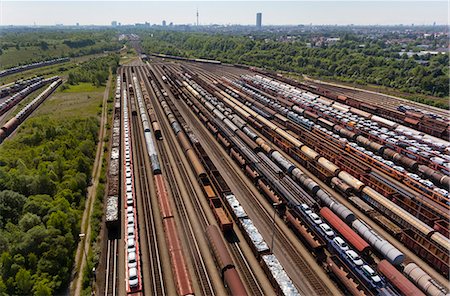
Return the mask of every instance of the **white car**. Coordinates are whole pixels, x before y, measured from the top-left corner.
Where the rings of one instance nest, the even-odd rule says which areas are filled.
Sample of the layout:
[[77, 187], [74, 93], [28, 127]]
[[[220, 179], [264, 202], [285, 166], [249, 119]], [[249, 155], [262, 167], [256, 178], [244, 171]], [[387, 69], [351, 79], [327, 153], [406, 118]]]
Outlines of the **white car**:
[[396, 165], [391, 161], [386, 161], [385, 164], [391, 167], [394, 167]]
[[134, 237], [135, 231], [134, 227], [132, 226], [128, 226], [127, 229], [127, 236], [130, 237]]
[[136, 267], [137, 265], [136, 256], [136, 252], [129, 252], [128, 255], [128, 267], [131, 268]]
[[317, 224], [321, 224], [322, 222], [322, 221], [318, 215], [314, 213], [310, 213], [312, 214], [309, 214], [309, 216], [314, 223]]
[[411, 173], [407, 173], [408, 176], [414, 180], [418, 181], [422, 179], [416, 174]]
[[372, 157], [378, 161], [383, 162], [384, 159], [382, 158], [383, 157], [377, 156]]
[[363, 265], [361, 269], [362, 269], [363, 273], [367, 274], [365, 275], [372, 279], [373, 282], [377, 283], [381, 282], [381, 278], [378, 275], [371, 267], [367, 265]]
[[134, 288], [138, 286], [138, 284], [137, 269], [135, 267], [131, 267], [130, 269], [129, 267], [129, 276], [128, 280], [130, 287]]
[[394, 169], [400, 172], [405, 172], [406, 171], [403, 167], [399, 166], [393, 166]]
[[413, 152], [413, 153], [417, 153], [419, 151], [416, 147], [408, 146], [410, 147], [406, 147], [406, 150]]
[[364, 264], [364, 263], [360, 257], [356, 252], [352, 250], [349, 250], [345, 252], [347, 256], [355, 265], [360, 266]]
[[341, 250], [346, 251], [349, 249], [349, 248], [346, 242], [340, 237], [335, 237], [333, 240], [333, 241]]
[[131, 238], [128, 238], [127, 242], [127, 246], [128, 252], [131, 252], [135, 251], [135, 242], [134, 238], [130, 237]]
[[132, 206], [128, 206], [127, 209], [127, 214], [134, 214], [134, 208]]
[[324, 231], [327, 236], [332, 237], [335, 235], [333, 230], [332, 230], [330, 226], [325, 223], [323, 223], [318, 226]]
[[391, 138], [390, 138], [386, 140], [388, 141], [386, 142], [389, 142], [393, 144], [397, 144], [398, 142], [398, 140]]
[[301, 204], [300, 206], [303, 211], [307, 214], [311, 214], [312, 212], [310, 208], [307, 204]]
[[433, 188], [434, 186], [434, 185], [431, 181], [427, 180], [425, 180], [421, 179], [420, 181], [419, 179], [419, 182], [429, 188]]
[[434, 191], [444, 196], [444, 197], [448, 197], [449, 196], [449, 192], [447, 190], [439, 188], [435, 188]]

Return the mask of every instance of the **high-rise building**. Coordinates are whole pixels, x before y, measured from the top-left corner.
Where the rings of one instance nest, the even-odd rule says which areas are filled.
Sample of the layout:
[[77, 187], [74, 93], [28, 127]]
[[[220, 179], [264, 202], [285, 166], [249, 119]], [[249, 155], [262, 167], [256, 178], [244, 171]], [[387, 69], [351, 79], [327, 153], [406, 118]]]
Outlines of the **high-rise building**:
[[162, 26], [166, 26], [166, 21], [164, 19], [162, 22]]
[[257, 28], [261, 28], [262, 26], [262, 13], [257, 13], [256, 16], [256, 26]]
[[117, 25], [117, 21], [112, 21], [111, 24], [111, 26], [116, 27]]

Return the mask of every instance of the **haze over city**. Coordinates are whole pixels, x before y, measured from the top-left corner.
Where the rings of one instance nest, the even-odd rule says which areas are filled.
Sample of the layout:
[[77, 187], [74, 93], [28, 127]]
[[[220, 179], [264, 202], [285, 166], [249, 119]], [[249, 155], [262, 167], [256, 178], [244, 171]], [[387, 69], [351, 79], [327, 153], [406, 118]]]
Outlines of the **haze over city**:
[[130, 2], [119, 1], [2, 1], [0, 5], [1, 14], [0, 19], [0, 25], [74, 25], [78, 23], [82, 25], [110, 25], [114, 19], [124, 25], [139, 23], [161, 24], [163, 20], [176, 24], [194, 24], [196, 20], [196, 11], [199, 10], [199, 24], [204, 25], [216, 24], [223, 25], [235, 24], [246, 25], [255, 24], [255, 12], [263, 12], [263, 25], [297, 25], [301, 24], [328, 25], [394, 25], [398, 24], [417, 25], [446, 24], [447, 20], [448, 3], [444, 1], [299, 1], [285, 1], [281, 2], [265, 1], [226, 2], [220, 1], [137, 1]]

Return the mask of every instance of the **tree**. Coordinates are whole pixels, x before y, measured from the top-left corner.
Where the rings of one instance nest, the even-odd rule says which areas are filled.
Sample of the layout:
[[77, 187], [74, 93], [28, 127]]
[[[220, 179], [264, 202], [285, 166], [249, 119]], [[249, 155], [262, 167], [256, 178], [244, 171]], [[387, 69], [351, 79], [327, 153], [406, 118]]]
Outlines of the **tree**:
[[15, 277], [15, 279], [17, 287], [17, 292], [22, 295], [29, 295], [33, 287], [33, 282], [31, 274], [28, 270], [21, 268], [17, 273]]
[[53, 292], [51, 286], [50, 288], [48, 280], [44, 279], [40, 279], [42, 280], [37, 281], [34, 286], [33, 288], [34, 296], [51, 296]]
[[41, 41], [39, 45], [39, 47], [43, 50], [48, 50], [49, 46], [48, 48], [48, 43], [44, 41]]
[[9, 190], [5, 190], [0, 192], [0, 229], [8, 222], [17, 223], [21, 213], [26, 200], [25, 196], [16, 192]]

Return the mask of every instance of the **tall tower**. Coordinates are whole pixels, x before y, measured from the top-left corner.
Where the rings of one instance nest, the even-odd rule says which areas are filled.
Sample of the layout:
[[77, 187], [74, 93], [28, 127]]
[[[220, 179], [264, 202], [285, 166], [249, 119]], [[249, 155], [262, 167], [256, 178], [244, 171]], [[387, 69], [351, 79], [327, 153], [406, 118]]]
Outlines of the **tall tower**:
[[259, 30], [262, 26], [262, 12], [261, 14], [260, 12], [256, 14], [256, 26]]
[[196, 18], [196, 25], [199, 26], [199, 12], [197, 7]]

